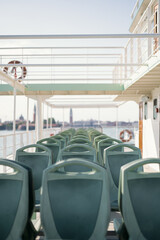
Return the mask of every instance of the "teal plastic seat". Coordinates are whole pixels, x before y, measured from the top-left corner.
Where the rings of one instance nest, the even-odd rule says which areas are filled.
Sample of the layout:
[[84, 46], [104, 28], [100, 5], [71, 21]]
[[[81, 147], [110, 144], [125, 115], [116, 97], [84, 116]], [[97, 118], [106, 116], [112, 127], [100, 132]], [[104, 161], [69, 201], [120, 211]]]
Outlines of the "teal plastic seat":
[[62, 137], [65, 137], [66, 142], [66, 146], [67, 144], [71, 139], [71, 135], [68, 134], [68, 132], [62, 132], [58, 135], [64, 136]]
[[[104, 150], [104, 161], [106, 169], [106, 170], [108, 173], [110, 185], [111, 193], [111, 208], [114, 210], [118, 210], [118, 192], [119, 180], [120, 170], [122, 166], [137, 159], [140, 159], [141, 157], [141, 153], [140, 149], [134, 146], [127, 144], [115, 144], [117, 145], [113, 145]], [[118, 148], [121, 151], [117, 151]], [[125, 152], [124, 150], [125, 148]]]
[[[80, 160], [69, 160], [57, 163], [44, 171], [43, 178], [43, 192], [41, 202], [41, 218], [46, 240], [54, 239], [91, 240], [106, 240], [106, 232], [110, 218], [110, 207], [108, 178], [105, 169], [98, 165], [88, 161]], [[77, 173], [69, 173], [61, 172], [60, 169], [73, 164], [81, 165], [91, 169], [91, 172]]]
[[48, 148], [52, 151], [52, 164], [54, 164], [57, 160], [57, 159], [61, 146], [60, 140], [56, 139], [55, 140], [52, 136], [52, 138], [45, 138], [38, 141], [37, 140], [37, 144], [41, 144]]
[[27, 169], [23, 168], [22, 166], [18, 165], [11, 161], [0, 160], [0, 167], [4, 167], [2, 166], [8, 167], [12, 169], [12, 173], [0, 173], [0, 239], [3, 240], [22, 240], [22, 236], [26, 226], [28, 220], [29, 204], [29, 193], [28, 186], [29, 178]]
[[72, 138], [72, 140], [68, 142], [68, 145], [77, 144], [86, 144], [92, 146], [93, 146], [91, 141], [89, 141], [89, 139], [84, 138], [80, 138], [76, 137], [78, 138]]
[[86, 135], [80, 134], [76, 134], [78, 135], [74, 135], [72, 139], [82, 138], [85, 139], [89, 140], [89, 137]]
[[109, 138], [107, 135], [103, 134], [102, 135], [98, 135], [98, 136], [94, 138], [94, 142], [93, 145], [97, 151], [97, 148], [98, 142], [104, 139]]
[[[40, 193], [42, 182], [42, 178], [43, 170], [45, 169], [52, 164], [52, 153], [50, 149], [42, 145], [36, 144], [31, 144], [33, 145], [28, 145], [21, 148], [16, 151], [16, 161], [17, 161], [24, 164], [32, 169], [33, 181], [33, 186], [35, 193], [35, 200], [37, 211], [39, 211], [40, 197]], [[31, 149], [31, 148], [36, 150], [36, 151], [32, 152], [28, 152], [27, 150]], [[37, 149], [40, 149], [40, 152], [38, 152], [37, 153]]]
[[89, 136], [90, 136], [90, 140], [93, 142], [94, 142], [94, 138], [101, 135], [101, 134], [103, 134], [98, 131], [93, 131], [95, 132], [91, 132]]
[[83, 158], [89, 160], [87, 161], [97, 162], [96, 157], [96, 152], [94, 148], [88, 145], [84, 144], [72, 144], [61, 150], [59, 155], [58, 158], [59, 162], [61, 160], [66, 160], [70, 158]]
[[[145, 159], [137, 160], [128, 164], [124, 165], [121, 169], [120, 179], [119, 196], [119, 204], [120, 208], [123, 218], [122, 223], [124, 223], [128, 232], [129, 240], [135, 239], [140, 240], [159, 240], [160, 238], [159, 215], [160, 217], [160, 201], [159, 203], [160, 195], [160, 172], [143, 172], [138, 170], [146, 164], [152, 164], [156, 163], [160, 164], [160, 159]], [[115, 222], [115, 226], [118, 227], [116, 220]], [[121, 234], [121, 232], [118, 233]]]
[[[112, 145], [118, 144], [123, 142], [119, 140], [114, 138], [107, 138], [105, 139], [104, 139], [98, 142], [97, 151], [97, 157], [99, 164], [102, 164], [100, 165], [104, 166], [104, 161], [103, 157], [104, 153], [104, 149], [105, 149], [111, 146]], [[122, 148], [116, 148], [117, 152], [118, 151]]]
[[66, 141], [65, 137], [61, 136], [63, 135], [58, 134], [54, 136], [51, 138], [59, 140], [61, 144], [61, 149], [63, 149], [66, 145]]

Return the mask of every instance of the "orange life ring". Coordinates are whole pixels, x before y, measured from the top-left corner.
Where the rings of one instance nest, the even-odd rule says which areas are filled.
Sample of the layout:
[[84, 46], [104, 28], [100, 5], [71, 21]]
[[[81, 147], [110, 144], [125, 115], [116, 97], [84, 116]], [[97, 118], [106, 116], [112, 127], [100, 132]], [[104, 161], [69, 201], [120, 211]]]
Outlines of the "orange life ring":
[[[122, 141], [123, 142], [128, 142], [132, 139], [133, 135], [132, 131], [131, 131], [127, 129], [126, 129], [120, 132], [120, 138]], [[125, 137], [125, 133], [129, 134], [128, 135], [128, 136], [127, 140], [126, 138], [123, 137]]]
[[[20, 67], [22, 71], [22, 72], [21, 76], [17, 78], [17, 79], [20, 83], [22, 79], [26, 77], [27, 73], [27, 70], [25, 66], [21, 67]], [[13, 66], [11, 72], [15, 72], [14, 71], [17, 67], [16, 68], [16, 64], [21, 64], [23, 63], [17, 60], [12, 60], [14, 61], [10, 61], [8, 64], [8, 65], [11, 64], [15, 64], [14, 68]], [[6, 73], [8, 73], [9, 67], [10, 66], [7, 66], [3, 68], [3, 71]]]

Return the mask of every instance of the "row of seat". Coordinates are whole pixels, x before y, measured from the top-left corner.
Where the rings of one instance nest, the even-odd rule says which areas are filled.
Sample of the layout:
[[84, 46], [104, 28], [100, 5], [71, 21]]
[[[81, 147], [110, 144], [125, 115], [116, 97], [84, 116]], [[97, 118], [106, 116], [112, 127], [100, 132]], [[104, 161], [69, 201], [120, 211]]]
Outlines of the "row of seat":
[[[142, 167], [144, 160], [133, 161], [142, 157], [139, 149], [133, 146], [127, 144], [119, 143], [117, 139], [113, 139], [93, 129], [86, 130], [82, 129], [75, 130], [71, 129], [50, 138], [40, 140], [37, 144], [26, 146], [17, 150], [16, 157], [17, 162], [13, 162], [6, 160], [1, 160], [0, 165], [10, 166], [14, 169], [13, 174], [2, 174], [2, 184], [6, 175], [7, 185], [6, 190], [2, 189], [4, 198], [2, 206], [5, 205], [5, 199], [9, 193], [14, 195], [14, 201], [17, 205], [16, 210], [20, 211], [19, 205], [23, 208], [27, 207], [21, 217], [25, 219], [18, 237], [13, 239], [34, 239], [36, 232], [32, 225], [31, 218], [32, 212], [41, 210], [41, 219], [46, 239], [105, 239], [105, 235], [110, 219], [110, 210], [120, 209], [123, 216], [129, 211], [125, 209], [128, 196], [131, 191], [125, 190], [129, 194], [124, 196], [124, 188], [128, 187], [128, 182], [124, 181], [125, 176], [128, 176], [128, 172], [124, 174], [124, 169], [131, 166], [131, 175], [144, 176]], [[13, 233], [11, 226], [9, 231], [0, 224], [0, 233], [2, 228], [5, 230], [2, 239], [11, 239], [13, 238], [6, 238], [7, 234], [13, 236], [14, 228], [18, 224], [19, 218], [16, 224], [9, 224], [13, 226]], [[124, 217], [122, 222], [115, 220], [115, 226], [118, 234], [121, 234], [121, 230], [124, 222], [130, 235], [126, 222], [127, 217]], [[16, 190], [14, 187], [10, 190], [12, 184], [10, 184], [11, 179], [18, 182]], [[35, 193], [35, 209], [33, 197], [32, 179]], [[7, 208], [3, 207], [4, 210], [1, 216], [3, 221], [6, 209]], [[102, 161], [99, 160], [99, 150], [101, 150], [102, 157]], [[22, 174], [22, 165], [25, 166], [25, 175]], [[27, 165], [32, 171], [33, 179], [30, 170], [26, 173]], [[13, 206], [12, 215], [15, 216], [15, 206]], [[28, 153], [27, 149], [34, 148], [34, 151]], [[119, 190], [119, 207], [118, 204], [118, 188]], [[136, 194], [133, 198], [137, 198], [138, 189]], [[21, 191], [24, 185], [25, 191]], [[135, 163], [138, 167], [133, 168]], [[15, 191], [20, 193], [15, 195]], [[134, 240], [139, 238], [130, 238]], [[120, 186], [119, 183], [119, 175], [120, 177]], [[30, 196], [32, 200], [30, 204]], [[126, 197], [125, 201], [122, 199]], [[133, 186], [134, 180], [131, 185]]]

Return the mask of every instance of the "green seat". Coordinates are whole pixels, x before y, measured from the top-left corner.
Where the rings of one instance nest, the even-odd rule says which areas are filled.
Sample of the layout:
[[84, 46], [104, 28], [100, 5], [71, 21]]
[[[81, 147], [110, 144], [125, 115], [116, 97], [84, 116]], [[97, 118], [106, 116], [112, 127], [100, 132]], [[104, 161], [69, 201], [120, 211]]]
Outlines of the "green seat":
[[92, 146], [93, 146], [91, 141], [89, 141], [89, 139], [84, 138], [80, 138], [76, 137], [78, 138], [72, 138], [72, 140], [68, 142], [68, 145], [77, 144], [86, 144]]
[[89, 136], [90, 136], [90, 140], [93, 142], [94, 142], [94, 138], [103, 134], [98, 131], [93, 131], [95, 132], [91, 132]]
[[96, 158], [96, 152], [94, 148], [88, 145], [84, 144], [74, 144], [70, 145], [61, 150], [59, 155], [58, 158], [59, 162], [61, 160], [66, 160], [70, 158], [83, 158], [89, 160], [87, 161], [91, 161], [96, 162], [97, 161]]
[[52, 163], [54, 164], [57, 160], [57, 159], [61, 146], [60, 140], [56, 139], [55, 140], [52, 136], [52, 138], [45, 138], [38, 141], [37, 140], [37, 144], [39, 144], [44, 145], [44, 146], [49, 148], [52, 152]]
[[80, 134], [76, 134], [78, 135], [74, 135], [72, 139], [82, 138], [85, 139], [89, 140], [89, 137], [86, 135]]
[[63, 149], [66, 145], [66, 141], [65, 137], [61, 136], [63, 135], [58, 134], [52, 137], [53, 138], [59, 140], [61, 144], [61, 149]]
[[[104, 139], [98, 142], [97, 151], [97, 159], [100, 165], [101, 164], [103, 167], [104, 165], [104, 158], [103, 160], [104, 149], [105, 149], [111, 146], [112, 145], [122, 143], [120, 140], [113, 138], [108, 138]], [[117, 148], [116, 147], [116, 151], [118, 151], [121, 149]]]
[[58, 135], [64, 136], [62, 137], [65, 137], [66, 142], [66, 146], [69, 141], [70, 141], [71, 137], [68, 133], [69, 132], [64, 131], [66, 132], [62, 132]]
[[[110, 185], [111, 193], [111, 208], [114, 210], [118, 210], [118, 192], [119, 180], [120, 170], [122, 166], [137, 159], [140, 159], [141, 157], [141, 153], [140, 149], [134, 146], [127, 144], [117, 144], [109, 147], [104, 150], [104, 162], [106, 169], [106, 170], [108, 173]], [[117, 151], [118, 148], [121, 151]]]
[[98, 142], [104, 139], [109, 138], [107, 135], [103, 134], [102, 135], [98, 135], [98, 136], [94, 138], [94, 142], [93, 145], [97, 151], [97, 148]]
[[[44, 171], [43, 178], [43, 192], [41, 202], [41, 218], [46, 240], [56, 239], [89, 240], [106, 240], [106, 232], [109, 222], [110, 216], [109, 188], [107, 174], [105, 169], [98, 165], [88, 161], [80, 160], [70, 160], [57, 163]], [[91, 172], [77, 173], [69, 173], [61, 172], [60, 169], [73, 164], [81, 165], [91, 169]]]
[[0, 239], [3, 240], [21, 240], [28, 220], [29, 206], [29, 196], [28, 183], [29, 181], [28, 170], [17, 164], [16, 164], [12, 161], [10, 161], [0, 160], [0, 169], [4, 166], [10, 168], [11, 172], [9, 173], [0, 173]]
[[[37, 211], [39, 210], [40, 198], [40, 193], [42, 182], [42, 178], [43, 170], [52, 164], [52, 153], [50, 149], [42, 145], [36, 144], [31, 144], [33, 145], [28, 145], [21, 148], [16, 151], [16, 161], [17, 161], [24, 164], [32, 169], [33, 179], [33, 186], [35, 193], [36, 205]], [[32, 152], [28, 152], [29, 149], [35, 149], [36, 151]], [[40, 152], [37, 152], [37, 148], [38, 149], [40, 149]]]
[[159, 201], [160, 197], [160, 172], [143, 172], [138, 170], [147, 164], [152, 164], [156, 163], [160, 164], [160, 159], [150, 158], [152, 159], [145, 159], [137, 160], [131, 163], [124, 165], [121, 169], [120, 177], [119, 198], [119, 204], [120, 208], [123, 218], [122, 222], [124, 222], [128, 232], [129, 236], [129, 240], [135, 239], [140, 240], [160, 240], [160, 229], [159, 224], [160, 220], [160, 205]]

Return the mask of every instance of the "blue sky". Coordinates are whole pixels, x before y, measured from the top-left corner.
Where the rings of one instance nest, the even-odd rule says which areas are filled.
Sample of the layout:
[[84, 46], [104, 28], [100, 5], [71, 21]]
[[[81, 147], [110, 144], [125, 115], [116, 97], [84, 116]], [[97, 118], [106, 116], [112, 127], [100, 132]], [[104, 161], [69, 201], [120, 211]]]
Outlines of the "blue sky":
[[0, 17], [1, 21], [1, 34], [57, 34], [64, 33], [62, 34], [81, 33], [124, 33], [128, 32], [130, 21], [130, 15], [136, 1], [134, 0], [116, 0], [112, 1], [106, 0], [41, 0], [4, 0], [6, 1], [1, 0], [1, 13]]
[[[1, 26], [1, 35], [9, 34], [92, 34], [123, 33], [127, 33], [131, 22], [130, 16], [133, 8], [136, 2], [135, 0], [117, 0], [113, 1], [105, 0], [41, 0], [13, 0], [1, 0], [1, 12], [0, 16]], [[138, 120], [138, 109], [137, 104], [133, 103], [125, 110], [124, 111], [122, 106], [122, 114], [120, 114], [120, 120]], [[82, 110], [80, 115], [80, 111], [75, 110], [74, 115], [74, 120], [83, 119], [82, 115], [84, 114], [84, 119], [97, 118], [97, 113], [92, 111]], [[23, 102], [22, 98], [17, 98], [17, 117], [22, 113], [26, 118], [26, 101]], [[115, 120], [115, 114], [107, 110], [101, 110], [101, 120]], [[4, 105], [10, 109], [13, 104], [12, 98], [1, 98], [0, 104], [0, 108], [5, 110]], [[12, 114], [5, 111], [1, 111], [0, 116], [1, 120], [12, 119]], [[56, 120], [62, 120], [62, 111], [57, 111], [55, 109]], [[33, 105], [33, 101], [31, 101], [30, 119], [32, 120]], [[68, 120], [68, 111], [66, 109], [65, 120]], [[105, 39], [101, 42], [105, 43]], [[125, 111], [127, 116], [125, 118]], [[107, 113], [108, 117], [105, 117]]]

